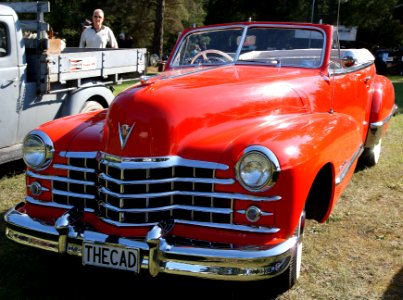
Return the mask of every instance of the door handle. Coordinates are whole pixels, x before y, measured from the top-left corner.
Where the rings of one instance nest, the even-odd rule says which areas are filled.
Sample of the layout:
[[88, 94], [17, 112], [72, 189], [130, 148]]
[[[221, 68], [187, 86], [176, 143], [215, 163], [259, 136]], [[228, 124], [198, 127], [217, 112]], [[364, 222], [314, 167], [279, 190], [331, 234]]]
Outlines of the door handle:
[[366, 84], [373, 78], [371, 76], [367, 76], [364, 80], [364, 83]]
[[1, 82], [1, 88], [4, 88], [10, 85], [18, 80], [18, 77], [15, 77], [15, 78]]

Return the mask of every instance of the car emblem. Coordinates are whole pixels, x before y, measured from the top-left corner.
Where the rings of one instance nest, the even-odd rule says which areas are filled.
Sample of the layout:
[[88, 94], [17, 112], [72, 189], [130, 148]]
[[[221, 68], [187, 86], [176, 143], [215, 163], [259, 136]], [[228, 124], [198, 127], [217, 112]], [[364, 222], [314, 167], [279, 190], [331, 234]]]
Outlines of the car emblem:
[[120, 125], [120, 122], [118, 122], [119, 137], [120, 139], [121, 148], [124, 149], [125, 146], [134, 127], [135, 127], [135, 123], [134, 123], [130, 126], [127, 124]]

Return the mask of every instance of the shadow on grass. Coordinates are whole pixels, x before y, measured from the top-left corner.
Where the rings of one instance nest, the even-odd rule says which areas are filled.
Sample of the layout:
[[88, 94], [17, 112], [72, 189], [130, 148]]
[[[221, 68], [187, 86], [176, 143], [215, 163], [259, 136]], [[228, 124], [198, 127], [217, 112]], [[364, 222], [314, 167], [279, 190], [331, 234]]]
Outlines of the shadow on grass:
[[138, 275], [123, 271], [119, 271], [83, 266], [79, 257], [59, 254], [45, 251], [18, 244], [8, 239], [5, 235], [5, 227], [4, 216], [5, 212], [0, 212], [0, 299], [63, 299], [124, 298], [137, 298], [140, 294], [154, 296], [151, 298], [186, 299], [196, 298], [207, 299], [245, 299], [250, 298], [251, 294], [258, 295], [260, 299], [274, 299], [281, 294], [274, 286], [270, 286], [268, 282], [262, 282], [252, 283], [217, 281], [173, 275], [161, 274], [154, 278], [144, 270]]
[[0, 170], [0, 179], [3, 177], [9, 177], [17, 175], [23, 173], [25, 170], [25, 164], [22, 159], [20, 160], [19, 160], [7, 163], [1, 165]]
[[386, 300], [403, 299], [403, 269], [402, 267], [399, 271], [393, 278], [382, 298], [382, 300]]

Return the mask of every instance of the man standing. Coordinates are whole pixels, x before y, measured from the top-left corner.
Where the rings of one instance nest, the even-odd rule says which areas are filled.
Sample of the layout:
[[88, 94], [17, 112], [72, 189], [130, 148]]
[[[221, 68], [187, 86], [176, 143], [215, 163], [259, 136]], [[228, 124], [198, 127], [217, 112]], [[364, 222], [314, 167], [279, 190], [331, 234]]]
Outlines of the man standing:
[[118, 48], [118, 44], [112, 30], [108, 27], [102, 24], [104, 20], [104, 14], [103, 10], [99, 9], [95, 9], [92, 16], [92, 25], [84, 30], [81, 35], [79, 47], [86, 48], [106, 48], [107, 46], [113, 48]]

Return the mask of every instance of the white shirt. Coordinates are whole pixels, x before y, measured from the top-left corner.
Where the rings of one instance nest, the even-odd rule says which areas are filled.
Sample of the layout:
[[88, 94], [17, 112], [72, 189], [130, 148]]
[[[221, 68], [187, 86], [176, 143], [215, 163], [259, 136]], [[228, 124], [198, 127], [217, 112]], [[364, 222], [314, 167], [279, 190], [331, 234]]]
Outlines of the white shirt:
[[111, 29], [106, 26], [102, 26], [101, 30], [97, 32], [93, 27], [89, 27], [84, 30], [81, 35], [79, 47], [84, 48], [106, 48], [108, 44], [112, 48], [118, 48], [118, 44], [114, 35]]

